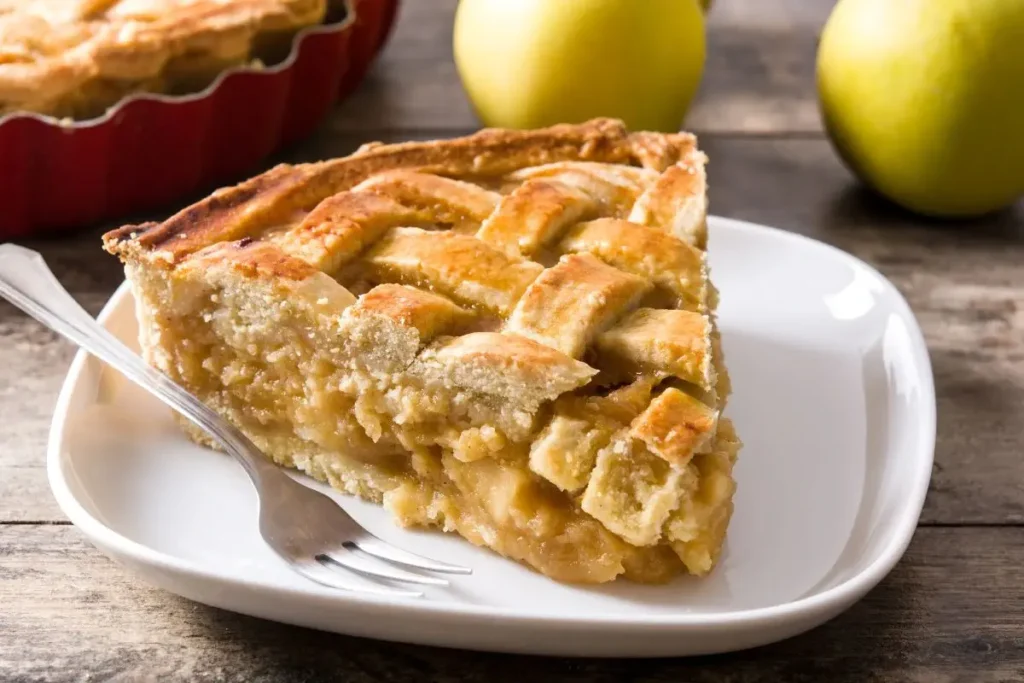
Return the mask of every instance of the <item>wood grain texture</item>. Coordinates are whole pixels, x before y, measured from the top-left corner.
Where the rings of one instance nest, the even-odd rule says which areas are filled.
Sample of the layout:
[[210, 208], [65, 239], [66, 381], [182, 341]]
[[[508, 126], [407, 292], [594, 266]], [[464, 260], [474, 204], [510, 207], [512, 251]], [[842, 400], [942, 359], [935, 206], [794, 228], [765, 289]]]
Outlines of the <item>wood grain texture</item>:
[[233, 682], [380, 681], [561, 681], [710, 682], [827, 681], [834, 683], [874, 681], [997, 682], [1024, 679], [1024, 632], [1019, 627], [1024, 608], [1024, 583], [1006, 568], [1024, 565], [1024, 529], [920, 529], [903, 563], [867, 598], [834, 621], [803, 636], [746, 653], [684, 660], [577, 660], [474, 653], [360, 640], [243, 617], [189, 602], [138, 582], [89, 546], [72, 526], [9, 526], [0, 528], [0, 605], [0, 680], [54, 682], [93, 680], [133, 682], [164, 680]]
[[[59, 520], [64, 518], [49, 492], [45, 476], [45, 444], [56, 396], [74, 353], [73, 346], [0, 299], [0, 521]], [[123, 272], [118, 263], [97, 249], [100, 231], [89, 231], [73, 238], [25, 243], [43, 253], [50, 266], [64, 285], [90, 313], [96, 314], [123, 278]]]
[[[820, 132], [821, 126], [813, 87], [817, 39], [835, 0], [717, 0], [707, 23], [708, 54], [701, 88], [686, 122], [688, 128], [706, 132], [739, 133]], [[344, 131], [407, 130], [462, 130], [479, 125], [460, 83], [452, 57], [452, 21], [458, 0], [414, 0], [404, 3], [393, 38], [360, 90], [344, 105], [335, 125]]]
[[[7, 304], [0, 303], [0, 681], [369, 681], [373, 680], [502, 681], [534, 680], [752, 683], [760, 681], [910, 681], [930, 683], [1024, 681], [1024, 465], [1024, 267], [1024, 205], [968, 224], [929, 222], [905, 213], [857, 186], [821, 136], [812, 83], [817, 36], [835, 0], [716, 0], [708, 31], [709, 55], [702, 91], [686, 125], [702, 133], [701, 144], [709, 154], [713, 213], [775, 225], [840, 246], [875, 265], [902, 290], [922, 325], [932, 355], [939, 406], [936, 464], [921, 526], [907, 555], [888, 579], [849, 612], [813, 632], [780, 644], [745, 653], [689, 660], [614, 661], [547, 659], [460, 652], [359, 640], [264, 622], [187, 602], [134, 580], [86, 543], [63, 519], [46, 486], [44, 451], [53, 403], [74, 350]], [[406, 0], [396, 33], [366, 83], [312, 137], [274, 160], [303, 161], [343, 155], [369, 139], [398, 140], [467, 132], [477, 126], [451, 61], [451, 20], [456, 0]], [[123, 278], [118, 263], [98, 249], [103, 226], [73, 236], [25, 243], [43, 253], [60, 279], [87, 309], [95, 314]]]

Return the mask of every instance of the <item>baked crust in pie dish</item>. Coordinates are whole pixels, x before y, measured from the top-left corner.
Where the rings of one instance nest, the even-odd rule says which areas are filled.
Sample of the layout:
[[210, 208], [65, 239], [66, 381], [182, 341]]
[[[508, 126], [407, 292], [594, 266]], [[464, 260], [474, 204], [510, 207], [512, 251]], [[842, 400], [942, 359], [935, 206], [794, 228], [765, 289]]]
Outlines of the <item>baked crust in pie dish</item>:
[[146, 92], [178, 94], [202, 90], [227, 68], [285, 56], [297, 30], [323, 22], [328, 9], [327, 0], [0, 0], [0, 115], [20, 111], [80, 119], [100, 115], [104, 110], [131, 93]]
[[[618, 121], [604, 119], [531, 131], [485, 130], [461, 139], [388, 145], [368, 143], [349, 157], [305, 165], [283, 165], [188, 207], [164, 222], [127, 226], [104, 235], [105, 248], [122, 259], [136, 299], [144, 358], [242, 430], [268, 457], [348, 492], [383, 504], [402, 525], [441, 527], [562, 581], [596, 583], [622, 576], [640, 582], [662, 582], [681, 572], [706, 575], [719, 558], [732, 510], [734, 463], [741, 443], [724, 415], [730, 388], [714, 316], [717, 295], [707, 276], [705, 157], [691, 134], [630, 133]], [[212, 446], [204, 434], [184, 425], [195, 440]]]

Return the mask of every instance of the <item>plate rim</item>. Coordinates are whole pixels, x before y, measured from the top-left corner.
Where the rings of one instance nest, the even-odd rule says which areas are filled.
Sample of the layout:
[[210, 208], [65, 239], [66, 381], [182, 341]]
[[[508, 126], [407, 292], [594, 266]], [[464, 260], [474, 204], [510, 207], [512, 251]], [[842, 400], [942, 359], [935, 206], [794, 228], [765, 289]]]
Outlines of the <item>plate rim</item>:
[[[440, 619], [485, 617], [520, 624], [539, 624], [572, 628], [608, 629], [625, 626], [659, 630], [685, 630], [694, 627], [766, 627], [847, 607], [880, 582], [903, 556], [915, 533], [930, 482], [935, 450], [937, 409], [931, 360], [921, 328], [904, 296], [894, 284], [870, 264], [834, 246], [799, 233], [738, 219], [709, 215], [708, 225], [749, 232], [768, 231], [774, 238], [811, 245], [868, 272], [883, 282], [893, 298], [893, 309], [907, 325], [913, 356], [917, 358], [922, 395], [914, 474], [897, 521], [878, 556], [862, 570], [826, 590], [780, 604], [733, 611], [695, 613], [687, 612], [639, 615], [594, 612], [581, 616], [538, 613], [506, 606], [486, 606], [469, 603], [377, 597], [353, 593], [315, 593], [294, 587], [268, 584], [214, 570], [162, 552], [119, 534], [94, 516], [76, 499], [63, 475], [61, 460], [70, 403], [90, 355], [82, 349], [77, 350], [58, 395], [47, 442], [47, 475], [52, 492], [61, 510], [91, 541], [106, 553], [127, 556], [162, 570], [206, 581], [224, 582], [295, 600], [314, 599], [336, 606], [364, 607], [387, 613], [408, 613]], [[96, 318], [104, 325], [130, 293], [129, 283], [122, 282]]]

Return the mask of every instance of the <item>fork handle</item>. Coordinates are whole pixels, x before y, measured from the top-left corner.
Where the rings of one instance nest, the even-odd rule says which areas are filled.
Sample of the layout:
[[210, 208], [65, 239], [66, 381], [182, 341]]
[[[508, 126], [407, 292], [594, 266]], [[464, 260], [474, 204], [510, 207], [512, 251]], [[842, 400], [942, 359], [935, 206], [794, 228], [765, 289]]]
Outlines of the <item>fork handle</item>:
[[163, 374], [152, 368], [93, 319], [71, 296], [58, 281], [38, 252], [12, 244], [0, 244], [0, 295], [36, 319], [114, 368], [130, 380], [181, 414], [213, 437], [223, 448], [240, 462], [257, 487], [268, 477], [284, 476], [273, 464], [258, 455], [259, 451], [241, 432], [208, 408], [194, 396]]

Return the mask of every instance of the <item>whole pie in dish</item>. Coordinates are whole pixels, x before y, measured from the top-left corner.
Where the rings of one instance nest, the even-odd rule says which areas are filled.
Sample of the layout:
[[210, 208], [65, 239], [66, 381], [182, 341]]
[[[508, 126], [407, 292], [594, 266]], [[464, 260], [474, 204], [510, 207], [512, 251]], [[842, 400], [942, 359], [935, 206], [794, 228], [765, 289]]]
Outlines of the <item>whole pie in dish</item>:
[[227, 68], [256, 61], [273, 61], [286, 55], [297, 30], [320, 23], [328, 12], [327, 0], [0, 0], [0, 115], [18, 110], [77, 119], [95, 116], [131, 92], [183, 93], [201, 90]]
[[731, 513], [738, 439], [723, 411], [730, 390], [714, 318], [716, 296], [707, 272], [705, 159], [691, 134], [629, 133], [615, 120], [528, 131], [487, 130], [454, 140], [364, 146], [350, 157], [300, 166], [280, 166], [235, 187], [223, 189], [165, 221], [121, 228], [105, 235], [105, 248], [122, 258], [137, 301], [144, 357], [246, 433], [268, 456], [347, 492], [383, 503], [403, 525], [439, 526], [565, 582], [607, 582], [619, 576], [656, 583], [683, 571], [703, 576], [717, 563]]

